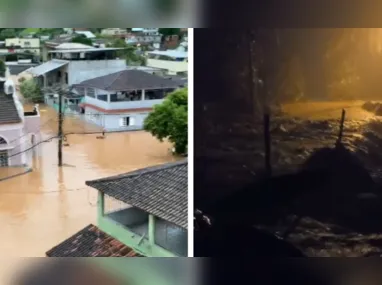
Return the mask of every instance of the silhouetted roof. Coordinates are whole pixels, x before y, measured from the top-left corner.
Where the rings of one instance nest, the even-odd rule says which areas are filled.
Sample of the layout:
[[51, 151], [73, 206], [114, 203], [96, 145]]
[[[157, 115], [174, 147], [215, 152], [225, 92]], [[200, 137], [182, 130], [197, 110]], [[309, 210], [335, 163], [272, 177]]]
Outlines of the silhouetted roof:
[[116, 199], [138, 208], [183, 228], [187, 229], [188, 195], [187, 197], [188, 181], [187, 160], [166, 164], [145, 168], [120, 175], [86, 182], [86, 185], [90, 186]]
[[[2, 91], [4, 90], [0, 90], [0, 124], [9, 124], [22, 122], [18, 112], [12, 95], [7, 95]], [[0, 88], [3, 88], [3, 84], [0, 84]]]
[[105, 90], [116, 91], [120, 91], [148, 89], [153, 89], [176, 88], [180, 85], [175, 81], [158, 76], [143, 71], [137, 70], [124, 70], [119, 72], [113, 73], [103, 76], [98, 77], [88, 80], [86, 80], [76, 85], [78, 86], [91, 87], [100, 89]]
[[99, 228], [91, 224], [50, 250], [46, 252], [46, 256], [51, 257], [140, 257], [142, 256], [135, 252], [131, 248], [125, 245], [99, 229]]

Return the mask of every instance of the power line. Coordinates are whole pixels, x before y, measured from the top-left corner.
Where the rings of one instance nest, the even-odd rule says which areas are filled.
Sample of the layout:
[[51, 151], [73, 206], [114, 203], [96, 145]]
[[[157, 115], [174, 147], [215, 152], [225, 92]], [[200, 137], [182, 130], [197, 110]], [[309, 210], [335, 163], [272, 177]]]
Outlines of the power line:
[[7, 157], [9, 158], [19, 155], [28, 151], [43, 143], [48, 142], [50, 142], [52, 139], [57, 138], [59, 137], [56, 136], [52, 136], [54, 137], [50, 137], [50, 138], [39, 142], [31, 147], [27, 149], [22, 151], [15, 154], [13, 154]]
[[[30, 134], [31, 133], [27, 133], [9, 142], [9, 144], [13, 143], [13, 142], [22, 138]], [[45, 122], [41, 125], [40, 124], [40, 128], [44, 126], [52, 120], [56, 119], [55, 118], [51, 118]], [[18, 145], [14, 146], [16, 147], [22, 145], [20, 144]]]

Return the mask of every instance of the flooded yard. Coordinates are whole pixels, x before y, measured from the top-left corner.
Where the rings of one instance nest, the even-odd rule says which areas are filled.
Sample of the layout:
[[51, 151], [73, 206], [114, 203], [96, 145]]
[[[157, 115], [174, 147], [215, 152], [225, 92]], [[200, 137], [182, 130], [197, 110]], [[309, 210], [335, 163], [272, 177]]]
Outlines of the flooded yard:
[[[90, 223], [96, 223], [96, 207], [97, 195], [96, 191], [85, 185], [85, 181], [122, 173], [147, 166], [169, 162], [176, 159], [170, 153], [170, 143], [161, 143], [148, 133], [141, 131], [135, 132], [105, 134], [106, 138], [102, 139], [96, 138], [101, 134], [76, 134], [68, 135], [63, 150], [63, 157], [64, 167], [58, 167], [57, 143], [56, 139], [41, 144], [29, 152], [31, 172], [6, 180], [0, 181], [0, 223], [2, 227], [0, 250], [3, 256], [16, 257], [29, 257], [44, 256], [46, 251], [84, 227]], [[57, 135], [57, 113], [49, 107], [41, 106], [42, 138], [47, 139]], [[79, 133], [101, 131], [98, 127], [89, 124], [78, 118], [66, 117], [64, 125], [64, 133]], [[6, 177], [26, 171], [21, 168], [0, 169], [0, 178]]]

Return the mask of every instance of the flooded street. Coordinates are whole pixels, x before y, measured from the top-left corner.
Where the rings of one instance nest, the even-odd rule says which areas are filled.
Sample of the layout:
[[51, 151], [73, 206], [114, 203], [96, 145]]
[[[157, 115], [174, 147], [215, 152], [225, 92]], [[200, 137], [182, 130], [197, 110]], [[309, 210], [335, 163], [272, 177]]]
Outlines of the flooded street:
[[[380, 151], [382, 144], [382, 118], [362, 109], [363, 101], [347, 102], [311, 102], [283, 105], [280, 114], [272, 114], [270, 126], [271, 138], [271, 163], [274, 177], [289, 177], [275, 182], [275, 191], [283, 197], [288, 209], [283, 215], [289, 217], [281, 224], [269, 226], [264, 219], [264, 229], [274, 234], [284, 231], [289, 226], [290, 220], [297, 211], [303, 217], [294, 233], [290, 235], [289, 241], [310, 256], [362, 256], [369, 255], [378, 256], [382, 254], [382, 229], [378, 221], [382, 216], [382, 155]], [[199, 150], [197, 158], [201, 169], [196, 168], [200, 173], [194, 175], [201, 178], [197, 183], [199, 189], [217, 189], [205, 195], [201, 190], [195, 197], [201, 209], [211, 207], [204, 201], [215, 201], [241, 191], [245, 187], [251, 185], [253, 192], [264, 190], [255, 184], [264, 177], [265, 163], [263, 129], [262, 120], [255, 121], [252, 114], [239, 113], [230, 118], [230, 122], [216, 119], [206, 120], [210, 122], [208, 139], [204, 143], [205, 149]], [[326, 175], [313, 181], [314, 176], [296, 176], [308, 167], [324, 167]], [[248, 208], [256, 209], [258, 201], [253, 197], [244, 197], [232, 203], [245, 212], [244, 200]], [[341, 112], [344, 107], [346, 113], [342, 141], [344, 148], [334, 149], [339, 133]], [[269, 198], [278, 206], [277, 194]], [[287, 201], [289, 194], [294, 204], [290, 206]], [[227, 198], [226, 209], [232, 199]], [[259, 220], [267, 214], [257, 216]], [[292, 192], [301, 190], [298, 195]]]
[[[96, 223], [96, 203], [97, 195], [96, 191], [85, 185], [85, 181], [122, 173], [148, 166], [172, 161], [176, 159], [169, 153], [170, 143], [161, 143], [148, 133], [141, 131], [135, 132], [106, 134], [106, 139], [96, 139], [102, 134], [78, 134], [68, 135], [63, 150], [64, 168], [57, 167], [57, 139], [43, 143], [28, 152], [31, 159], [32, 172], [9, 179], [0, 182], [0, 223], [2, 227], [0, 250], [3, 256], [16, 257], [28, 257], [45, 256], [45, 252], [84, 227], [90, 223]], [[57, 135], [57, 113], [49, 107], [41, 106], [42, 139], [48, 139]], [[64, 133], [79, 133], [101, 131], [98, 127], [86, 123], [77, 117], [65, 117]], [[24, 170], [12, 168], [0, 171], [0, 179], [15, 174], [20, 173]]]

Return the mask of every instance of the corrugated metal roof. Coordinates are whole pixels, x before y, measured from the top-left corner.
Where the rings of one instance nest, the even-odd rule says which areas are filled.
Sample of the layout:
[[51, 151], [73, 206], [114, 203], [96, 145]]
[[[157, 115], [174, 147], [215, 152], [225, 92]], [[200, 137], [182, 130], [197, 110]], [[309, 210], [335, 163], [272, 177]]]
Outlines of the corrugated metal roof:
[[42, 64], [29, 70], [29, 72], [33, 74], [35, 76], [39, 76], [44, 74], [48, 72], [61, 67], [69, 63], [69, 61], [61, 60], [57, 60], [55, 59]]

